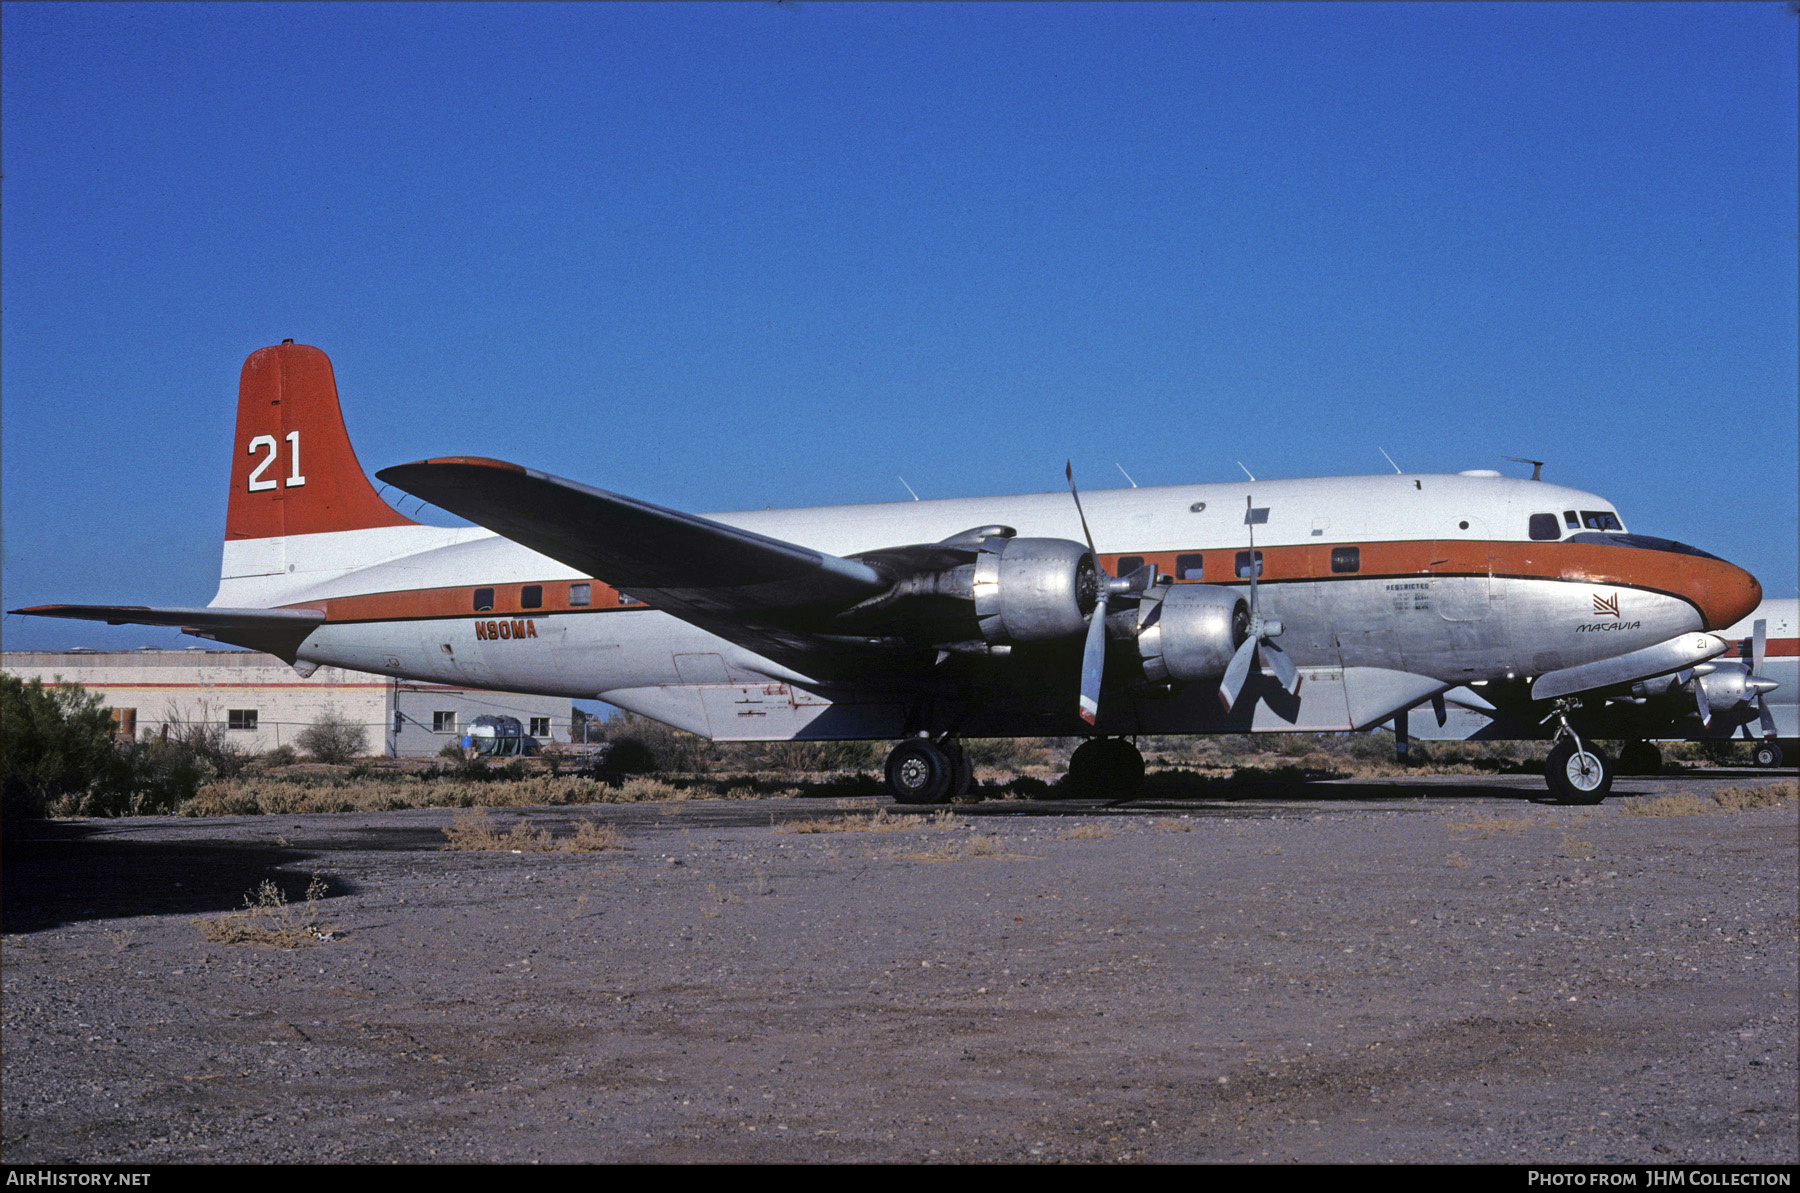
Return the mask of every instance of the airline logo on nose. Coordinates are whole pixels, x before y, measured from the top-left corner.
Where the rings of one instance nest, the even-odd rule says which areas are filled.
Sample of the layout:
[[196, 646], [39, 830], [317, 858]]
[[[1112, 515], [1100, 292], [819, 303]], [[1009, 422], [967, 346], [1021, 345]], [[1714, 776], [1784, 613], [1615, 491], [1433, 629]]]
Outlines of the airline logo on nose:
[[1597, 593], [1592, 595], [1593, 612], [1598, 615], [1609, 615], [1616, 618], [1621, 616], [1619, 595], [1615, 592], [1608, 597], [1604, 597]]

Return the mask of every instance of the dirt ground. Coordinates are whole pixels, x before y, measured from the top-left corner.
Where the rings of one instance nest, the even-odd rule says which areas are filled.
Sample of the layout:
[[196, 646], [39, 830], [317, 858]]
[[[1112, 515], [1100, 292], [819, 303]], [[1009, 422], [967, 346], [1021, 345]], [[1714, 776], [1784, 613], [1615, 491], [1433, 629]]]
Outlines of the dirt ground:
[[[1797, 808], [1722, 809], [1710, 791], [1772, 778], [1748, 773], [1628, 780], [1598, 809], [1545, 805], [1538, 779], [1473, 777], [1276, 785], [1239, 800], [1135, 804], [995, 802], [869, 821], [884, 799], [699, 801], [495, 812], [566, 839], [587, 819], [617, 830], [623, 847], [587, 852], [446, 851], [452, 811], [54, 822], [10, 830], [5, 841], [0, 1159], [10, 1162], [871, 1162], [1797, 1162]], [[306, 947], [227, 942], [232, 929], [284, 929]], [[222, 921], [262, 888], [262, 915]]]

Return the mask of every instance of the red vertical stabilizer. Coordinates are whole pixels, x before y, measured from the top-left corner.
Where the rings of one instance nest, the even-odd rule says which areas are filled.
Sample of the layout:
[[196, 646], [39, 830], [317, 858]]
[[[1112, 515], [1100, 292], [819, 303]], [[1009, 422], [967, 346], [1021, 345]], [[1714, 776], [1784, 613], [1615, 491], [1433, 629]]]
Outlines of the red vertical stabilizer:
[[416, 524], [384, 503], [371, 485], [357, 459], [344, 427], [331, 364], [322, 350], [289, 342], [255, 351], [242, 368], [226, 528], [226, 540], [252, 539]]

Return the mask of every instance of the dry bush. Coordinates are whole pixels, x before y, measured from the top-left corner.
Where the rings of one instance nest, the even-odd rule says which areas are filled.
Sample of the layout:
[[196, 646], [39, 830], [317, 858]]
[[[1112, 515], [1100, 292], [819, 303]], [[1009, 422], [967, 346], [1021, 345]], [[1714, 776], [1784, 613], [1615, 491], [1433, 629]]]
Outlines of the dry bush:
[[1767, 784], [1736, 786], [1717, 789], [1711, 795], [1712, 800], [1723, 809], [1735, 811], [1784, 806], [1795, 796], [1796, 785], [1792, 780]]
[[556, 838], [547, 830], [533, 828], [522, 818], [514, 822], [505, 833], [498, 832], [486, 808], [474, 808], [458, 815], [445, 831], [448, 850], [469, 851], [542, 852], [592, 852], [625, 847], [623, 837], [616, 828], [593, 819], [582, 820], [571, 837]]
[[1703, 814], [1713, 809], [1714, 805], [1690, 793], [1681, 792], [1672, 795], [1646, 800], [1634, 800], [1624, 805], [1621, 814], [1628, 816], [1679, 816]]
[[1095, 824], [1083, 824], [1066, 829], [1061, 835], [1062, 840], [1089, 840], [1109, 838], [1112, 834], [1108, 829], [1101, 825]]
[[848, 815], [836, 818], [786, 822], [778, 827], [778, 831], [800, 833], [881, 832], [926, 829], [956, 829], [963, 826], [953, 811], [945, 810], [927, 815], [896, 813], [884, 808], [870, 815]]
[[1635, 816], [1677, 816], [1702, 814], [1718, 810], [1739, 811], [1785, 806], [1794, 795], [1794, 785], [1788, 781], [1764, 784], [1732, 786], [1716, 789], [1706, 798], [1683, 792], [1648, 800], [1636, 800], [1624, 806], [1621, 814]]
[[289, 949], [312, 946], [315, 942], [334, 939], [336, 932], [322, 923], [316, 903], [328, 892], [325, 883], [315, 875], [307, 886], [304, 904], [296, 908], [272, 879], [266, 879], [244, 898], [245, 910], [198, 921], [207, 941], [224, 944], [254, 944]]

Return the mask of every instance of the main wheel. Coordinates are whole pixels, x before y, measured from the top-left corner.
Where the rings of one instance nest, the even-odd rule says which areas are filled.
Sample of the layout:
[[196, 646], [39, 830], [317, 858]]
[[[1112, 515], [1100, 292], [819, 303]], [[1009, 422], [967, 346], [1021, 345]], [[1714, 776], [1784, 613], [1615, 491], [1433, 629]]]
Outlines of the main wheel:
[[942, 802], [949, 798], [956, 778], [954, 758], [949, 752], [927, 739], [917, 738], [900, 742], [891, 752], [886, 763], [886, 780], [888, 788], [898, 802], [905, 804], [932, 804]]
[[1648, 742], [1634, 741], [1623, 747], [1617, 762], [1617, 769], [1619, 773], [1634, 775], [1657, 775], [1661, 773], [1663, 760], [1660, 748]]
[[1084, 742], [1072, 753], [1063, 786], [1068, 795], [1078, 798], [1133, 798], [1142, 788], [1145, 768], [1142, 755], [1132, 743], [1122, 738], [1095, 738]]
[[953, 775], [949, 798], [954, 798], [967, 795], [974, 785], [973, 764], [966, 750], [961, 743], [952, 739], [945, 742], [944, 746], [951, 754], [953, 766]]
[[1764, 768], [1781, 766], [1783, 761], [1783, 752], [1781, 746], [1776, 742], [1764, 740], [1757, 743], [1754, 748], [1752, 756], [1755, 766]]
[[1615, 772], [1613, 761], [1592, 742], [1579, 743], [1572, 737], [1565, 737], [1552, 748], [1546, 764], [1546, 781], [1553, 795], [1563, 804], [1590, 805], [1601, 803], [1609, 791]]

